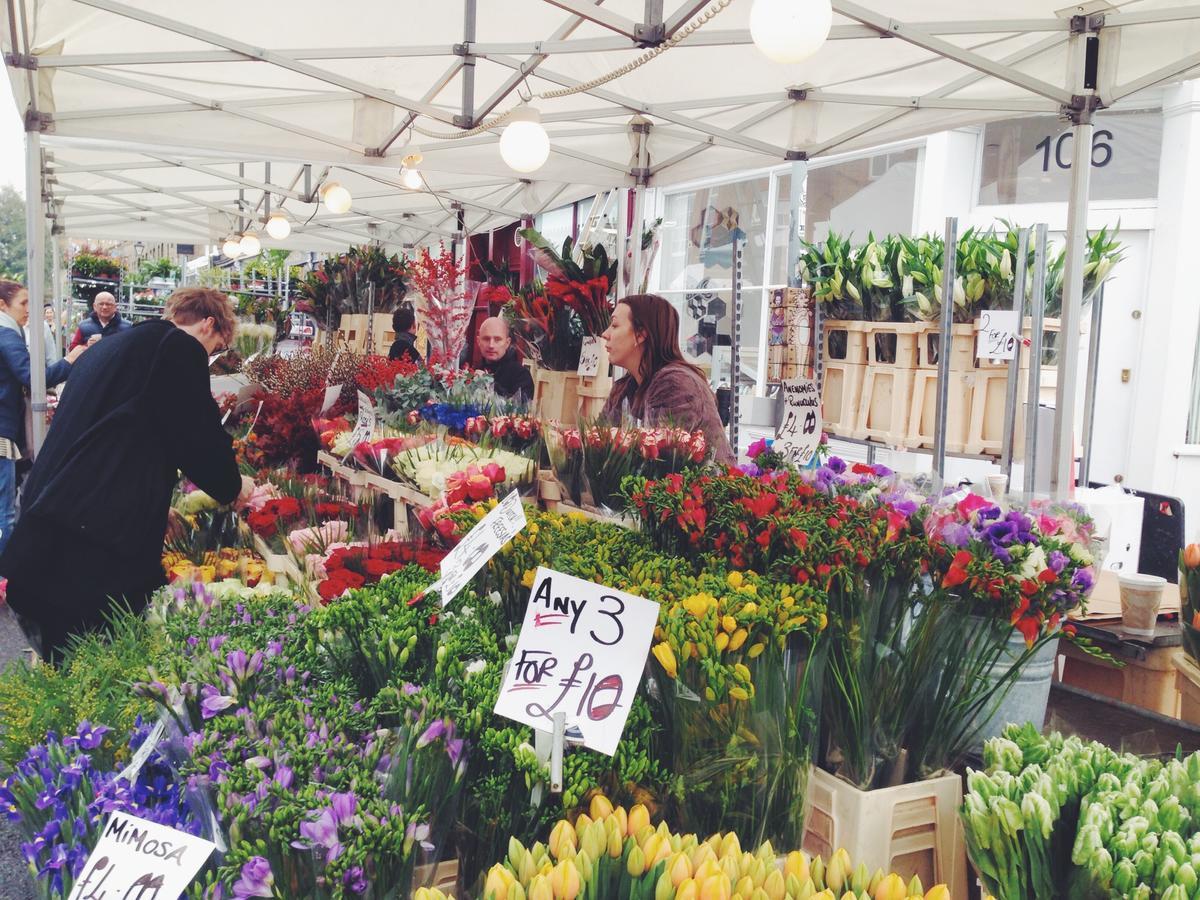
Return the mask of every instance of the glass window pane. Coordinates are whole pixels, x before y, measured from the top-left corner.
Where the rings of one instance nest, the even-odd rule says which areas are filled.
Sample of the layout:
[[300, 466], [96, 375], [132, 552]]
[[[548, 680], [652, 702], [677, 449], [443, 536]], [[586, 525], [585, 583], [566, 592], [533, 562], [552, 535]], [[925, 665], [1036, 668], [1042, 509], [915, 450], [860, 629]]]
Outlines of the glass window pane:
[[914, 148], [823, 166], [810, 166], [805, 201], [805, 228], [807, 240], [818, 243], [824, 240], [831, 231], [863, 242], [870, 231], [877, 236], [885, 234], [911, 234], [919, 155], [919, 151]]
[[560, 249], [565, 239], [572, 236], [573, 214], [573, 204], [546, 212], [536, 217], [535, 226], [542, 235], [556, 250]]
[[[1069, 193], [1073, 138], [1069, 125], [1050, 115], [994, 122], [985, 127], [979, 203], [985, 205], [1067, 201]], [[1162, 134], [1161, 111], [1106, 111], [1095, 115], [1090, 192], [1092, 201], [1157, 198]]]

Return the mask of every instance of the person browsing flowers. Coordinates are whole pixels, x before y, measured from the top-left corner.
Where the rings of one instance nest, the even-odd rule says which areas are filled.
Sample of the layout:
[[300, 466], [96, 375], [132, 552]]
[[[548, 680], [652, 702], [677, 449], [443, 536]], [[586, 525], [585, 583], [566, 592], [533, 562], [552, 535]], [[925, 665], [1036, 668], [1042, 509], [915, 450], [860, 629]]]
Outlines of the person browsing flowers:
[[719, 416], [715, 397], [702, 371], [684, 360], [679, 347], [679, 316], [673, 306], [660, 295], [642, 294], [625, 297], [616, 304], [609, 326], [603, 335], [611, 363], [627, 370], [628, 374], [615, 383], [601, 415], [609, 421], [619, 421], [626, 413], [648, 425], [668, 425], [694, 431], [703, 430], [717, 462], [732, 464], [735, 458]]

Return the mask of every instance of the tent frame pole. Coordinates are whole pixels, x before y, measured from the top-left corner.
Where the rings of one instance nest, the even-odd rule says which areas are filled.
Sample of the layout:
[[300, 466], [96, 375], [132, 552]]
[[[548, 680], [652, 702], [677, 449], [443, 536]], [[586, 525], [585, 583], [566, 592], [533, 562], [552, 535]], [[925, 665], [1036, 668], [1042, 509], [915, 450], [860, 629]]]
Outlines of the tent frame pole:
[[[26, 119], [26, 225], [27, 263], [26, 282], [30, 307], [37, 310], [40, 318], [45, 289], [44, 282], [45, 265], [44, 208], [40, 128], [36, 112], [31, 109]], [[44, 330], [32, 317], [29, 342], [32, 408], [32, 433], [29, 437], [35, 454], [41, 448], [46, 436], [46, 376]]]

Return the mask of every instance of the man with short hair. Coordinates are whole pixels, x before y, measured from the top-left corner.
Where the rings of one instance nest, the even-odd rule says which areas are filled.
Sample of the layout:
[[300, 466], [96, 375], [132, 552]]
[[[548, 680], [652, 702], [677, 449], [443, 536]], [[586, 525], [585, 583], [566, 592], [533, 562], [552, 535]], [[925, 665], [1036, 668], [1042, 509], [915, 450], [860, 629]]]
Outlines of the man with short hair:
[[423, 365], [424, 361], [416, 346], [415, 327], [415, 314], [413, 309], [410, 305], [404, 304], [392, 314], [392, 322], [395, 339], [390, 348], [389, 355], [389, 360], [407, 360], [419, 366]]
[[509, 326], [502, 317], [490, 317], [481, 323], [475, 342], [482, 357], [482, 369], [492, 374], [496, 393], [499, 397], [529, 400], [533, 397], [533, 375], [520, 361], [512, 344]]
[[249, 496], [254, 482], [240, 475], [233, 448], [210, 390], [208, 358], [229, 346], [236, 326], [232, 305], [224, 294], [209, 288], [189, 287], [177, 291], [168, 299], [164, 319], [149, 321], [101, 342], [86, 353], [72, 369], [72, 389], [65, 393], [24, 488], [21, 516], [0, 559], [0, 574], [8, 577], [8, 603], [19, 615], [27, 634], [46, 660], [58, 660], [70, 636], [101, 628], [116, 603], [140, 612], [153, 592], [164, 583], [161, 555], [171, 496], [180, 472], [221, 504]]
[[80, 323], [74, 335], [69, 349], [79, 346], [92, 344], [101, 337], [113, 335], [130, 328], [131, 324], [120, 316], [114, 295], [106, 291], [101, 291], [96, 296], [93, 303], [93, 312]]

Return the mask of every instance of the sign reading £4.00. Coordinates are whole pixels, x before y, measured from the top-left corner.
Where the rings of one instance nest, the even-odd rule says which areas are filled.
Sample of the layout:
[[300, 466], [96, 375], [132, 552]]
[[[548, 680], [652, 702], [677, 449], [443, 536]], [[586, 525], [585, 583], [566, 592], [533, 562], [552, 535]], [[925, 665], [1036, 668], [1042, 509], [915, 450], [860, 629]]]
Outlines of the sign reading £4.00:
[[812, 460], [820, 445], [822, 430], [820, 395], [815, 380], [808, 378], [784, 380], [781, 387], [784, 403], [783, 415], [776, 433], [775, 449], [785, 455], [789, 461], [800, 467], [807, 466]]
[[555, 713], [564, 713], [566, 739], [609, 755], [615, 753], [645, 666], [659, 607], [658, 603], [539, 566], [521, 630], [494, 712], [542, 731], [552, 731]]

